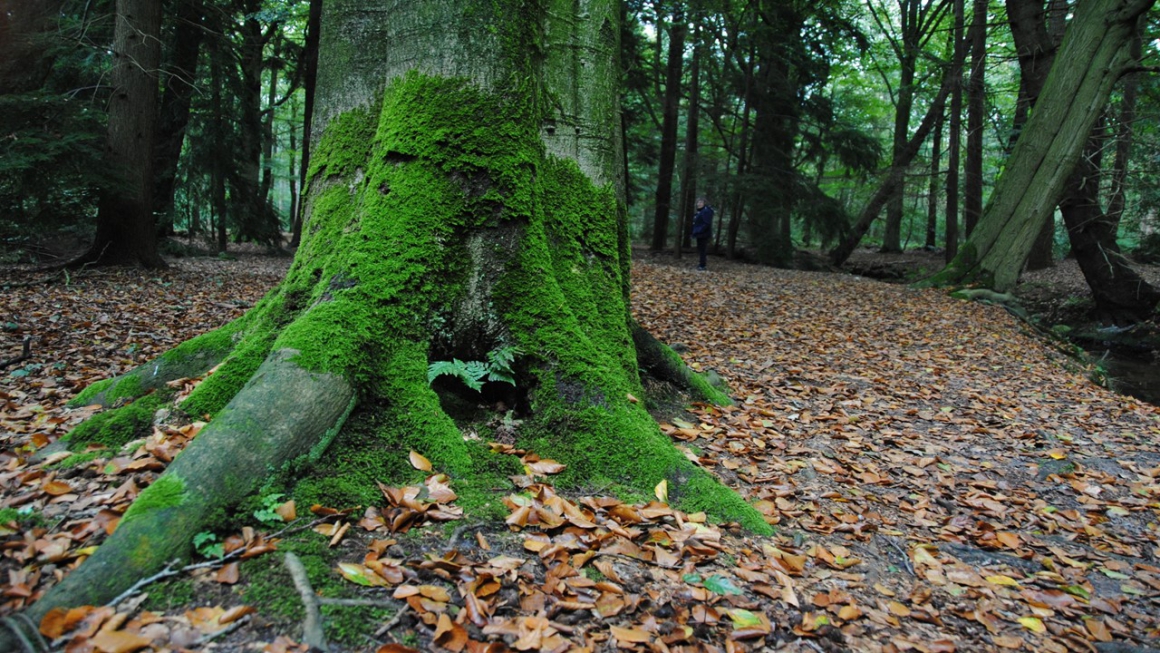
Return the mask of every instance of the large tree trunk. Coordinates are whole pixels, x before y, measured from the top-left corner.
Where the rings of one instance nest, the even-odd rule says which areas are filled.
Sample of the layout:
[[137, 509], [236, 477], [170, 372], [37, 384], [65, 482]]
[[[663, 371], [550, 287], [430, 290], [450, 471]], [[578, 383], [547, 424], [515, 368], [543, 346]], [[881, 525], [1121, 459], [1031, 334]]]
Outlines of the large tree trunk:
[[110, 76], [113, 88], [108, 115], [108, 139], [106, 161], [122, 182], [101, 192], [97, 218], [97, 229], [93, 244], [73, 265], [130, 265], [161, 269], [166, 266], [158, 252], [152, 209], [153, 173], [153, 148], [157, 112], [158, 80], [157, 74], [160, 64], [160, 31], [162, 14], [160, 3], [150, 0], [117, 0], [113, 54], [115, 62]]
[[800, 125], [800, 99], [794, 57], [796, 48], [800, 48], [800, 34], [805, 22], [805, 16], [789, 4], [777, 3], [770, 11], [761, 13], [755, 33], [757, 65], [754, 87], [753, 158], [751, 166], [755, 184], [750, 193], [750, 233], [755, 249], [755, 258], [762, 263], [785, 268], [792, 267], [794, 254], [792, 241], [788, 238], [790, 222], [797, 197], [797, 176], [794, 164], [794, 157]]
[[[668, 233], [672, 199], [672, 182], [675, 166], [677, 142], [678, 116], [681, 93], [681, 80], [683, 67], [684, 45], [688, 30], [683, 11], [678, 9], [674, 14], [672, 23], [669, 30], [669, 48], [666, 75], [661, 142], [651, 249], [657, 251], [664, 250]], [[678, 233], [678, 245], [681, 239]]]
[[1053, 66], [1036, 106], [990, 198], [982, 220], [952, 263], [929, 283], [954, 283], [977, 282], [1003, 292], [1014, 286], [1037, 235], [1061, 198], [1068, 177], [1078, 163], [1085, 141], [1116, 83], [1130, 61], [1127, 45], [1133, 33], [1137, 17], [1153, 5], [1155, 0], [1086, 0], [1078, 5], [1057, 56], [1069, 66]]
[[[116, 532], [81, 567], [31, 608], [35, 619], [52, 605], [101, 601], [169, 559], [186, 555], [199, 518], [259, 489], [268, 471], [310, 452], [294, 494], [302, 501], [355, 504], [374, 499], [376, 480], [396, 479], [410, 449], [426, 455], [437, 470], [448, 473], [461, 496], [504, 485], [507, 468], [479, 444], [465, 439], [426, 377], [431, 361], [482, 360], [499, 348], [516, 348], [515, 388], [494, 381], [523, 420], [518, 443], [569, 465], [558, 484], [617, 485], [647, 494], [664, 478], [676, 504], [769, 533], [759, 514], [677, 450], [631, 395], [642, 396], [637, 357], [649, 354], [675, 369], [680, 363], [668, 348], [635, 349], [628, 301], [629, 243], [622, 200], [618, 117], [617, 4], [611, 0], [485, 3], [443, 0], [397, 3], [390, 12], [370, 11], [371, 0], [329, 0], [324, 11], [307, 228], [288, 277], [247, 315], [207, 340], [232, 346], [232, 352], [183, 404], [185, 411], [217, 414], [166, 473], [140, 495]], [[334, 434], [357, 400], [380, 412], [378, 431]], [[479, 404], [487, 393], [448, 383], [442, 397]], [[343, 469], [341, 478], [319, 478], [321, 470]]]

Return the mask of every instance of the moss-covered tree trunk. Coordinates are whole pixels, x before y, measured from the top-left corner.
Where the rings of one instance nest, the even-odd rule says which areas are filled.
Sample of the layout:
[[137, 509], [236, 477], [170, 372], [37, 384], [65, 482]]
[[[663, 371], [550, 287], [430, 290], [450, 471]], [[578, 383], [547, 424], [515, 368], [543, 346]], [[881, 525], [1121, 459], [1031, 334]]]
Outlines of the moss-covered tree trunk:
[[[303, 242], [285, 281], [239, 321], [168, 356], [202, 366], [229, 350], [221, 366], [181, 405], [186, 412], [215, 417], [162, 477], [142, 493], [112, 538], [32, 610], [37, 616], [53, 605], [102, 601], [170, 558], [184, 556], [200, 520], [261, 488], [271, 472], [292, 468], [300, 500], [355, 504], [374, 500], [375, 482], [407, 468], [407, 450], [420, 451], [465, 495], [504, 484], [485, 448], [465, 439], [426, 377], [431, 362], [488, 360], [489, 351], [519, 352], [511, 367], [516, 383], [484, 385], [482, 394], [448, 383], [444, 403], [458, 395], [470, 405], [500, 400], [520, 417], [519, 444], [569, 465], [557, 483], [616, 488], [643, 498], [664, 478], [677, 505], [768, 531], [757, 512], [682, 455], [660, 432], [636, 397], [643, 397], [637, 360], [651, 360], [673, 377], [682, 365], [671, 351], [651, 343], [638, 356], [628, 302], [629, 245], [623, 214], [617, 96], [618, 6], [611, 0], [441, 0], [395, 3], [389, 12], [370, 0], [330, 0], [324, 10], [315, 132]], [[138, 371], [136, 381], [115, 381], [81, 398], [89, 402], [102, 392], [124, 394], [168, 374], [164, 356], [154, 372]], [[373, 426], [338, 431], [358, 401], [377, 410]], [[192, 357], [202, 344], [217, 350], [201, 359]]]
[[1035, 107], [991, 195], [982, 219], [954, 260], [931, 282], [936, 283], [981, 283], [1003, 292], [1013, 287], [1041, 228], [1061, 198], [1065, 183], [1078, 162], [1086, 140], [1130, 58], [1127, 48], [1138, 16], [1152, 6], [1155, 0], [1086, 0], [1078, 4], [1056, 59], [1067, 66], [1053, 66]]

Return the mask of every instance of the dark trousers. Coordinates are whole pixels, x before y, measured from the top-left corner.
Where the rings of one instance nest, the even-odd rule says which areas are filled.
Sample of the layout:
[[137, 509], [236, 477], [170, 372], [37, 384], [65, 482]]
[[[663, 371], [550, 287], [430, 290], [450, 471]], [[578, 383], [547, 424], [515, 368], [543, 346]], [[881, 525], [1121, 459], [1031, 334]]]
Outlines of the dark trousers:
[[706, 267], [707, 252], [707, 248], [710, 238], [709, 236], [696, 237], [698, 257], [699, 255], [699, 267], [703, 269]]

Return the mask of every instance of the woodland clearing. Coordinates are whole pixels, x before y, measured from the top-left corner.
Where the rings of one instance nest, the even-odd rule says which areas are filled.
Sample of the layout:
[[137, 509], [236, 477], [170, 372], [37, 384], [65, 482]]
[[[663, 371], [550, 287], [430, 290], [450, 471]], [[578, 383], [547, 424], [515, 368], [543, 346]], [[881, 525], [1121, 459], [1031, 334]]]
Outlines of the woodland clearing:
[[[409, 488], [383, 488], [383, 503], [351, 511], [266, 498], [250, 530], [202, 541], [210, 564], [159, 580], [115, 606], [53, 614], [39, 628], [52, 647], [77, 651], [188, 650], [307, 650], [302, 622], [317, 609], [328, 650], [458, 650], [1089, 651], [1149, 651], [1160, 634], [1160, 446], [1160, 409], [1094, 385], [1086, 368], [1001, 308], [843, 274], [778, 270], [711, 260], [709, 273], [695, 272], [693, 259], [640, 254], [633, 265], [634, 313], [645, 329], [680, 348], [694, 369], [716, 372], [729, 386], [735, 406], [694, 405], [658, 418], [687, 455], [751, 500], [778, 532], [767, 539], [668, 509], [664, 487], [652, 502], [630, 505], [601, 496], [601, 488], [558, 495], [550, 486], [553, 465], [502, 441], [494, 447], [522, 457], [527, 472], [504, 491], [506, 522], [455, 518], [454, 486], [415, 451], [410, 462], [428, 478]], [[180, 259], [164, 272], [100, 270], [44, 279], [13, 270], [2, 275], [0, 358], [18, 355], [25, 335], [33, 337], [31, 357], [7, 369], [0, 383], [0, 615], [14, 614], [77, 564], [110, 532], [132, 499], [197, 432], [199, 422], [160, 421], [125, 450], [37, 456], [92, 412], [63, 407], [83, 386], [134, 367], [197, 334], [238, 316], [281, 278], [290, 260], [246, 254], [236, 260]], [[286, 553], [295, 553], [306, 579], [295, 581]]]

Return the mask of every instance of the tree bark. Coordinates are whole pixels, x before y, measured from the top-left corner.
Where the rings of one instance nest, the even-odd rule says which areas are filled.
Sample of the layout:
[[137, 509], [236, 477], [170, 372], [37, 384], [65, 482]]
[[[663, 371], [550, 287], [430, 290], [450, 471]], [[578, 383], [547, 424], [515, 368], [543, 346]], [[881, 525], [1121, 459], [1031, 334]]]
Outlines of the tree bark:
[[[310, 4], [304, 48], [300, 65], [304, 66], [304, 107], [302, 145], [302, 158], [300, 168], [300, 188], [304, 195], [308, 189], [308, 180], [306, 176], [309, 166], [312, 137], [312, 126], [317, 70], [319, 36], [322, 8], [322, 0], [310, 0]], [[301, 241], [303, 222], [303, 208], [301, 200], [295, 211], [290, 246], [297, 249]]]
[[690, 69], [689, 103], [686, 124], [686, 132], [684, 162], [684, 171], [681, 182], [681, 195], [679, 227], [675, 250], [676, 256], [680, 258], [682, 247], [688, 245], [691, 237], [689, 233], [691, 226], [690, 217], [695, 209], [697, 191], [699, 122], [700, 110], [700, 48], [701, 30], [698, 25], [694, 31], [694, 49]]
[[1036, 106], [995, 187], [981, 221], [953, 262], [929, 283], [954, 283], [977, 282], [1003, 292], [1014, 286], [1038, 232], [1062, 196], [1064, 185], [1081, 156], [1085, 140], [1130, 59], [1127, 47], [1138, 17], [1155, 3], [1151, 0], [1086, 0], [1077, 6], [1057, 57], [1070, 63], [1067, 67], [1053, 66]]
[[[678, 116], [681, 93], [684, 47], [688, 27], [682, 10], [678, 8], [674, 13], [669, 32], [669, 46], [667, 62], [661, 142], [651, 249], [655, 251], [663, 250], [667, 240], [672, 199], [672, 181], [675, 167], [677, 140]], [[678, 233], [678, 245], [681, 238]]]
[[114, 65], [110, 77], [114, 90], [109, 104], [106, 158], [109, 168], [119, 176], [121, 183], [101, 192], [98, 209], [96, 234], [91, 248], [71, 265], [125, 265], [164, 269], [166, 265], [159, 254], [152, 210], [153, 174], [153, 150], [157, 112], [158, 78], [161, 50], [160, 46], [161, 4], [150, 0], [118, 0], [116, 6], [115, 42], [113, 47]]
[[957, 255], [959, 240], [959, 192], [961, 137], [962, 92], [962, 70], [968, 45], [964, 37], [965, 27], [964, 0], [953, 0], [954, 5], [953, 51], [951, 69], [947, 72], [951, 77], [951, 91], [949, 119], [947, 181], [946, 185], [945, 240], [946, 262], [948, 263]]
[[1127, 262], [1116, 243], [1117, 221], [1102, 210], [1099, 200], [1100, 161], [1105, 139], [1098, 134], [1093, 134], [1067, 185], [1070, 190], [1059, 204], [1076, 259], [1092, 291], [1099, 320], [1114, 324], [1131, 324], [1149, 319], [1160, 300], [1160, 293], [1140, 277]]
[[[266, 472], [306, 456], [309, 463], [292, 476], [298, 500], [353, 505], [375, 500], [375, 481], [396, 477], [410, 450], [421, 452], [464, 493], [491, 493], [510, 470], [485, 447], [467, 439], [441, 406], [439, 393], [478, 405], [485, 395], [457, 385], [431, 387], [428, 364], [455, 359], [482, 361], [499, 348], [514, 348], [512, 410], [522, 416], [518, 443], [568, 465], [557, 485], [617, 484], [645, 494], [664, 478], [675, 504], [768, 533], [761, 515], [677, 450], [632, 396], [643, 396], [629, 306], [629, 239], [624, 217], [618, 116], [617, 4], [611, 0], [479, 3], [472, 0], [400, 1], [388, 7], [370, 0], [328, 0], [319, 63], [316, 135], [304, 239], [284, 282], [217, 339], [233, 347], [227, 359], [181, 404], [185, 411], [216, 415], [163, 476], [141, 494], [114, 534], [79, 568], [29, 610], [35, 622], [50, 606], [103, 600], [164, 561], [186, 555], [201, 516], [261, 487]], [[375, 413], [376, 433], [337, 430], [358, 400]], [[661, 355], [672, 368], [675, 354], [662, 346]], [[705, 396], [728, 400], [704, 386]]]
[[155, 213], [163, 222], [163, 231], [172, 232], [174, 197], [178, 165], [191, 113], [191, 105], [196, 82], [196, 70], [204, 32], [202, 21], [203, 4], [200, 0], [179, 3], [174, 26], [173, 59], [166, 72], [164, 80], [155, 153], [156, 184], [154, 188], [153, 207]]
[[971, 69], [967, 87], [967, 144], [964, 171], [964, 220], [965, 234], [969, 238], [982, 214], [983, 206], [983, 143], [986, 102], [985, 72], [986, 66], [986, 35], [988, 0], [974, 0], [971, 33]]
[[936, 121], [931, 151], [930, 182], [928, 189], [928, 212], [924, 247], [929, 250], [937, 247], [937, 224], [939, 200], [941, 147], [943, 123], [943, 116], [939, 115]]

